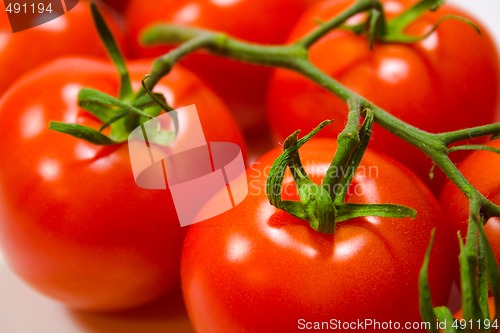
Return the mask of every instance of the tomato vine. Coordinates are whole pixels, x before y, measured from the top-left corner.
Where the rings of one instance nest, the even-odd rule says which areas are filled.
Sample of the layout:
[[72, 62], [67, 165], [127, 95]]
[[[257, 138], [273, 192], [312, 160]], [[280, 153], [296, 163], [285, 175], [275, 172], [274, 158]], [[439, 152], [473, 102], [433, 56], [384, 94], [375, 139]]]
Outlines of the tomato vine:
[[[120, 117], [110, 116], [105, 117], [112, 129], [112, 136], [108, 137], [100, 132], [53, 123], [51, 128], [101, 144], [111, 144], [125, 140], [123, 135], [113, 136], [113, 129], [117, 127], [115, 122], [125, 117], [137, 120], [155, 115], [142, 113], [140, 107], [154, 99], [150, 94], [157, 82], [168, 73], [176, 63], [193, 52], [203, 49], [214, 54], [254, 64], [285, 68], [296, 72], [308, 78], [337, 96], [350, 106], [350, 116], [345, 130], [339, 137], [339, 148], [331, 165], [337, 167], [357, 167], [370, 137], [371, 125], [373, 121], [419, 149], [429, 157], [467, 197], [470, 203], [470, 221], [466, 243], [461, 245], [462, 288], [465, 318], [483, 319], [488, 316], [488, 289], [492, 289], [496, 307], [495, 317], [500, 320], [500, 275], [498, 267], [484, 234], [483, 225], [489, 218], [500, 216], [500, 207], [481, 194], [462, 174], [449, 156], [453, 151], [489, 149], [483, 145], [450, 146], [465, 139], [485, 136], [498, 137], [500, 132], [500, 122], [472, 128], [442, 133], [430, 133], [406, 123], [344, 86], [311, 63], [308, 58], [308, 49], [333, 29], [347, 29], [368, 35], [371, 42], [411, 43], [429, 36], [411, 37], [404, 34], [405, 28], [426, 10], [434, 10], [445, 2], [441, 0], [423, 0], [391, 21], [385, 20], [382, 3], [376, 0], [360, 0], [338, 16], [326, 22], [320, 22], [316, 29], [293, 44], [264, 46], [235, 39], [222, 33], [182, 26], [163, 24], [148, 29], [142, 37], [144, 43], [151, 45], [160, 44], [181, 44], [176, 48], [155, 60], [141, 90], [133, 95], [123, 59], [113, 44], [95, 6], [93, 10], [98, 25], [114, 61], [120, 72], [122, 85], [119, 99], [89, 91], [81, 91], [81, 104], [100, 104], [99, 112], [95, 107], [86, 108], [91, 112], [102, 114], [102, 107], [113, 105], [124, 111]], [[268, 181], [267, 190], [270, 203], [298, 217], [308, 220], [314, 229], [326, 233], [334, 232], [336, 222], [359, 216], [413, 216], [414, 212], [410, 209], [394, 205], [365, 205], [356, 207], [344, 203], [345, 191], [351, 180], [353, 173], [340, 178], [328, 172], [321, 186], [312, 183], [305, 173], [298, 158], [299, 147], [329, 122], [327, 121], [299, 141], [297, 131], [286, 140], [283, 154], [276, 161]], [[451, 318], [451, 312], [444, 308], [433, 308], [426, 279], [430, 250], [424, 261], [420, 277], [421, 311], [424, 320], [431, 322]], [[300, 197], [300, 202], [282, 201], [280, 193], [283, 172], [287, 166], [291, 169]], [[345, 26], [347, 19], [361, 13], [367, 13], [365, 23], [355, 26]], [[442, 19], [457, 19], [478, 29], [471, 21], [455, 16], [449, 16]], [[330, 192], [331, 186], [338, 184], [341, 188], [340, 195]], [[365, 118], [364, 123], [359, 127], [361, 117]], [[462, 331], [450, 328], [446, 332]], [[440, 21], [431, 29], [437, 29]], [[164, 109], [169, 106], [164, 102]], [[432, 332], [439, 331], [433, 327]]]

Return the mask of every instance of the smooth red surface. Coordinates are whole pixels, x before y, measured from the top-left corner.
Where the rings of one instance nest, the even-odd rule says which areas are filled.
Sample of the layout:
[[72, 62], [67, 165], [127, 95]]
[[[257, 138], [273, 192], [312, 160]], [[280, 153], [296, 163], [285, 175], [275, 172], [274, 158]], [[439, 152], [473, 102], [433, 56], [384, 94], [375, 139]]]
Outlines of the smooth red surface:
[[[266, 174], [281, 149], [275, 149], [259, 159], [248, 169], [249, 185], [249, 196], [236, 208], [210, 220], [192, 226], [189, 230], [183, 248], [181, 270], [183, 292], [188, 312], [196, 330], [203, 333], [272, 332], [299, 332], [298, 320], [302, 318], [308, 321], [329, 321], [333, 319], [348, 321], [371, 319], [396, 322], [419, 321], [417, 277], [430, 239], [431, 230], [437, 227], [437, 235], [430, 262], [430, 282], [435, 304], [446, 304], [454, 272], [454, 255], [449, 251], [451, 238], [446, 220], [437, 201], [415, 175], [386, 156], [367, 151], [351, 186], [350, 203], [392, 203], [410, 206], [418, 211], [417, 219], [359, 218], [338, 224], [335, 235], [324, 235], [316, 232], [304, 221], [271, 207], [264, 192]], [[300, 151], [302, 163], [314, 181], [319, 182], [332, 158], [337, 144], [329, 138], [308, 142]], [[289, 172], [285, 178], [284, 199], [296, 197]], [[368, 327], [367, 332], [375, 331]]]
[[[0, 149], [0, 241], [8, 263], [17, 275], [41, 292], [73, 308], [104, 311], [125, 308], [151, 301], [173, 288], [179, 280], [179, 258], [185, 229], [180, 227], [169, 192], [142, 189], [135, 185], [126, 144], [102, 147], [48, 129], [49, 121], [62, 121], [87, 125], [98, 129], [100, 124], [77, 106], [77, 92], [84, 87], [91, 87], [115, 95], [118, 89], [118, 76], [115, 69], [110, 63], [86, 58], [66, 58], [54, 62], [24, 78], [8, 91], [0, 101], [0, 123], [3, 140]], [[243, 145], [241, 134], [225, 105], [194, 76], [177, 66], [154, 90], [163, 93], [171, 105], [178, 107], [196, 103], [207, 141], [228, 141]], [[149, 68], [150, 61], [129, 64], [135, 87], [139, 87], [139, 81]]]
[[[459, 165], [459, 169], [472, 185], [495, 204], [500, 204], [500, 155], [492, 152], [482, 151], [475, 151], [469, 156]], [[465, 196], [455, 185], [448, 181], [441, 194], [440, 198], [440, 202], [446, 213], [449, 217], [455, 232], [459, 231], [465, 240], [467, 231], [469, 212], [469, 204], [468, 200]], [[484, 228], [489, 242], [494, 252], [498, 262], [500, 262], [500, 218], [497, 217], [489, 219]], [[488, 144], [493, 147], [500, 148], [500, 140], [496, 140]]]
[[126, 9], [130, 1], [128, 0], [100, 0], [105, 3], [115, 10], [120, 13], [123, 13]]
[[[105, 57], [106, 52], [94, 27], [88, 0], [81, 0], [74, 8], [64, 15], [52, 21], [30, 29], [16, 33], [12, 33], [6, 12], [0, 9], [0, 66], [2, 70], [0, 82], [0, 95], [21, 76], [38, 66], [59, 57], [83, 55]], [[122, 44], [123, 33], [118, 26], [113, 14], [103, 10], [106, 20], [118, 42]]]
[[[488, 33], [477, 20], [472, 19], [481, 29], [482, 37], [471, 26], [456, 20], [447, 20], [427, 39], [415, 44], [375, 44], [372, 51], [366, 38], [340, 29], [330, 33], [313, 46], [310, 51], [310, 59], [318, 67], [332, 77], [402, 120], [426, 131], [439, 132], [461, 129], [491, 123], [500, 109], [499, 100], [499, 56]], [[347, 106], [338, 98], [307, 79], [286, 70], [276, 70], [270, 84], [268, 100], [268, 113], [271, 126], [277, 139], [282, 140], [297, 129], [309, 131], [325, 119], [334, 119], [334, 124], [321, 132], [320, 136], [335, 137], [344, 127], [347, 115]], [[416, 149], [375, 124], [370, 147], [388, 154], [404, 163], [435, 188], [439, 186], [437, 181], [431, 182], [428, 176], [431, 166], [430, 160]], [[335, 16], [355, 1], [334, 0], [323, 2], [310, 9], [302, 18], [291, 35], [289, 41], [294, 41], [316, 28], [313, 19], [326, 20]], [[408, 28], [407, 34], [420, 36], [424, 34], [444, 15], [453, 14], [465, 17], [469, 16], [450, 5], [443, 5], [438, 11], [426, 13]], [[416, 2], [408, 0], [383, 0], [388, 17], [393, 17]]]
[[[200, 0], [131, 0], [126, 13], [126, 20], [130, 45], [130, 53], [132, 57], [159, 56], [169, 49], [156, 47], [149, 49], [141, 47], [137, 41], [141, 31], [149, 26], [159, 23], [172, 23], [198, 27], [223, 32], [243, 40], [265, 44], [276, 44], [285, 42], [291, 30], [304, 11], [312, 4], [319, 0], [263, 0], [218, 0], [214, 1]], [[267, 83], [271, 71], [267, 68], [243, 64], [230, 60], [204, 54], [198, 54], [193, 56], [189, 56], [183, 63], [187, 68], [191, 69], [211, 86], [228, 104], [245, 130], [261, 131], [266, 129], [264, 108]]]

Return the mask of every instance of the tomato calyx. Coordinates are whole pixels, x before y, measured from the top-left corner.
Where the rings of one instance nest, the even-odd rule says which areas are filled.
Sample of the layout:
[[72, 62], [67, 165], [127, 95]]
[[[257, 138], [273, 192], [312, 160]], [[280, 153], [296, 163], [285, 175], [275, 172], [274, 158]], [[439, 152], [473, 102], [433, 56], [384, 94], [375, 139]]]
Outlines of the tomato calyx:
[[373, 48], [374, 41], [386, 43], [414, 43], [422, 41], [431, 35], [439, 26], [443, 22], [451, 19], [460, 21], [471, 26], [478, 34], [482, 33], [475, 23], [468, 19], [457, 15], [445, 15], [436, 22], [428, 32], [421, 36], [408, 35], [405, 31], [412, 23], [419, 19], [422, 15], [428, 11], [435, 11], [447, 1], [443, 0], [421, 0], [414, 5], [391, 20], [386, 20], [382, 4], [378, 2], [373, 5], [371, 9], [367, 11], [367, 17], [365, 22], [351, 26], [344, 26], [345, 29], [350, 30], [357, 34], [367, 33], [370, 43], [370, 47]]
[[[313, 182], [307, 174], [300, 161], [299, 148], [303, 145], [322, 129], [331, 123], [331, 119], [324, 121], [308, 134], [299, 140], [298, 135], [300, 131], [293, 132], [285, 141], [283, 145], [283, 153], [276, 159], [271, 168], [266, 186], [266, 191], [270, 204], [294, 216], [308, 221], [311, 227], [315, 230], [325, 234], [331, 234], [335, 232], [336, 223], [346, 221], [354, 218], [368, 216], [390, 217], [395, 218], [416, 217], [416, 211], [405, 206], [390, 204], [351, 204], [345, 202], [349, 186], [353, 178], [369, 142], [374, 118], [372, 110], [364, 109], [360, 103], [350, 103], [351, 109], [346, 127], [338, 137], [338, 147], [333, 160], [326, 173], [325, 177], [320, 185]], [[290, 170], [299, 194], [300, 201], [282, 200], [281, 196], [284, 176], [287, 166]], [[360, 128], [358, 129], [362, 111], [363, 111], [365, 118]]]
[[[126, 142], [134, 129], [157, 116], [164, 110], [168, 112], [174, 109], [167, 104], [165, 97], [161, 94], [153, 93], [144, 82], [150, 77], [146, 75], [142, 81], [143, 90], [135, 95], [125, 60], [111, 32], [97, 6], [92, 2], [90, 6], [95, 26], [110, 58], [114, 64], [120, 77], [120, 84], [118, 98], [94, 89], [84, 88], [79, 91], [77, 104], [103, 123], [98, 130], [85, 126], [60, 122], [50, 122], [49, 129], [70, 135], [87, 141], [97, 145], [112, 145]], [[163, 143], [161, 137], [171, 137], [171, 133], [160, 133], [158, 143]], [[109, 136], [102, 132], [109, 127]], [[175, 118], [173, 124], [178, 124]]]

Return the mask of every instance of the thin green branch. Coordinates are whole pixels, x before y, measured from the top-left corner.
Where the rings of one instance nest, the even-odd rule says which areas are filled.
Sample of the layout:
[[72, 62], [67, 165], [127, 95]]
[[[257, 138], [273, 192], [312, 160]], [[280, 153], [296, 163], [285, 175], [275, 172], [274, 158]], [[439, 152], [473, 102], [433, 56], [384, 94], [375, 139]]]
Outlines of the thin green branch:
[[331, 184], [338, 184], [342, 175], [345, 174], [350, 159], [355, 148], [359, 143], [360, 139], [358, 133], [361, 116], [362, 106], [357, 99], [349, 102], [349, 112], [347, 124], [344, 130], [338, 135], [338, 147], [332, 162], [325, 174], [325, 176], [322, 182], [322, 187], [329, 192], [330, 196], [335, 200], [335, 193], [336, 191]]
[[492, 135], [496, 135], [500, 134], [500, 122], [496, 122], [498, 123], [489, 124], [472, 128], [464, 129], [460, 130], [441, 133], [434, 135], [438, 138], [447, 146], [452, 143], [473, 138], [478, 137]]
[[90, 7], [94, 23], [97, 29], [108, 54], [118, 70], [120, 77], [119, 99], [122, 100], [133, 96], [133, 90], [128, 70], [123, 56], [118, 45], [104, 19], [95, 3], [91, 2]]
[[[185, 42], [180, 46], [163, 56], [156, 59], [153, 63], [151, 73], [146, 83], [148, 89], [152, 90], [159, 80], [170, 72], [172, 66], [181, 60], [189, 54], [197, 50], [209, 47], [213, 42], [213, 35], [211, 34], [200, 33], [200, 34]], [[147, 92], [142, 88], [136, 96], [141, 96]]]
[[[448, 157], [448, 144], [465, 139], [487, 135], [494, 135], [500, 132], [500, 123], [482, 126], [470, 129], [437, 134], [430, 133], [419, 129], [401, 120], [344, 86], [312, 64], [307, 58], [307, 46], [313, 43], [331, 29], [345, 20], [346, 12], [339, 17], [331, 20], [300, 41], [292, 45], [278, 46], [265, 46], [244, 42], [231, 38], [224, 34], [216, 33], [206, 30], [170, 25], [158, 25], [147, 32], [144, 39], [150, 44], [184, 42], [181, 46], [156, 60], [153, 66], [151, 76], [147, 81], [148, 88], [152, 89], [159, 79], [168, 73], [174, 64], [192, 52], [202, 49], [208, 50], [212, 53], [238, 60], [260, 65], [287, 68], [301, 74], [334, 94], [346, 103], [350, 101], [357, 101], [373, 112], [374, 120], [387, 130], [421, 150], [451, 179], [468, 198], [476, 195], [480, 197], [484, 211], [491, 216], [500, 216], [500, 208], [489, 201], [477, 191], [459, 171], [455, 165]], [[351, 14], [357, 10], [361, 11], [361, 7], [365, 9], [374, 7], [376, 2], [371, 0], [362, 0], [357, 3], [357, 6], [347, 11]]]
[[334, 29], [339, 27], [343, 25], [348, 19], [355, 15], [359, 13], [365, 12], [371, 9], [376, 9], [380, 12], [382, 12], [382, 6], [379, 1], [373, 0], [360, 0], [356, 2], [356, 3], [333, 19], [327, 22], [322, 24], [316, 29], [295, 43], [298, 45], [306, 49], [310, 48], [317, 41]]
[[493, 153], [500, 154], [500, 149], [495, 147], [484, 145], [462, 145], [458, 146], [454, 146], [449, 149], [449, 153], [455, 152], [458, 151], [469, 151], [474, 150], [474, 151], [478, 150], [491, 152]]

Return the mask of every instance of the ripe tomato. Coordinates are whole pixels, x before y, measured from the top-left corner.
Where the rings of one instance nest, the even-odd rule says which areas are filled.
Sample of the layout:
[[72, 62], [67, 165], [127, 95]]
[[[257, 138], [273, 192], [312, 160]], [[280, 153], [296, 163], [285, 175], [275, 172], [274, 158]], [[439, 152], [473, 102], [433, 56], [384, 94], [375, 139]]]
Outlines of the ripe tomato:
[[[243, 0], [217, 1], [195, 0], [148, 0], [131, 0], [126, 15], [126, 20], [128, 29], [128, 40], [137, 41], [140, 32], [148, 26], [157, 23], [163, 23], [167, 22], [195, 26], [217, 31], [221, 31], [241, 39], [259, 43], [270, 44], [281, 43], [285, 41], [292, 28], [304, 10], [311, 4], [319, 0], [281, 0], [265, 1]], [[265, 117], [264, 107], [267, 82], [271, 69], [243, 64], [233, 61], [204, 54], [189, 57], [182, 63], [187, 67], [195, 72], [214, 88], [219, 95], [228, 103], [242, 126], [246, 129], [263, 129]], [[166, 52], [167, 48], [158, 48], [146, 49], [136, 42], [132, 42], [131, 55], [136, 57], [143, 56], [156, 56]]]
[[[67, 13], [43, 25], [12, 34], [6, 11], [0, 11], [0, 67], [2, 75], [0, 82], [0, 95], [20, 76], [45, 62], [53, 60], [58, 57], [78, 55], [99, 56], [105, 56], [106, 52], [94, 27], [89, 6], [89, 1], [83, 0]], [[112, 16], [104, 11], [105, 18], [120, 44], [123, 34]]]
[[[375, 44], [372, 51], [365, 36], [359, 36], [347, 31], [339, 30], [331, 32], [310, 49], [310, 59], [318, 67], [329, 75], [404, 121], [429, 132], [438, 132], [461, 129], [493, 122], [499, 105], [499, 56], [487, 31], [475, 20], [482, 32], [482, 37], [467, 24], [456, 20], [447, 20], [440, 25], [438, 29], [423, 41], [413, 44]], [[347, 106], [337, 97], [295, 73], [277, 69], [270, 83], [268, 99], [268, 115], [273, 132], [281, 140], [297, 129], [309, 130], [325, 119], [335, 119], [335, 124], [319, 134], [325, 136], [336, 136], [345, 125]], [[371, 148], [387, 153], [407, 165], [428, 183], [431, 163], [420, 151], [375, 125]], [[350, 0], [329, 0], [321, 3], [310, 9], [298, 23], [289, 40], [294, 41], [315, 28], [315, 20], [326, 20], [335, 16], [354, 2]], [[443, 5], [438, 11], [426, 13], [408, 28], [407, 34], [422, 36], [443, 16], [451, 14], [467, 17], [469, 16], [450, 5]], [[416, 2], [411, 0], [382, 0], [389, 17], [393, 17]]]
[[128, 5], [129, 1], [130, 0], [101, 0], [115, 10], [120, 13], [123, 13], [126, 9]]
[[[335, 235], [326, 235], [315, 232], [307, 223], [271, 206], [264, 192], [267, 173], [281, 150], [275, 149], [255, 162], [248, 170], [249, 184], [249, 195], [238, 207], [208, 221], [194, 225], [188, 230], [182, 254], [181, 273], [183, 290], [188, 312], [197, 332], [296, 332], [309, 322], [337, 320], [344, 322], [369, 319], [394, 322], [419, 321], [418, 298], [418, 274], [429, 242], [431, 229], [437, 228], [437, 236], [430, 263], [430, 282], [435, 304], [443, 304], [447, 300], [454, 270], [450, 268], [453, 256], [448, 250], [450, 238], [444, 216], [435, 198], [414, 174], [387, 157], [367, 150], [352, 184], [348, 203], [394, 203], [409, 206], [419, 211], [417, 218], [396, 219], [372, 217], [354, 219], [338, 224]], [[333, 157], [337, 142], [329, 138], [309, 141], [300, 151], [302, 163], [313, 180], [319, 183]], [[296, 198], [296, 192], [289, 173], [285, 178], [283, 193], [285, 199]], [[369, 327], [365, 327], [367, 332], [382, 331]]]
[[[500, 155], [486, 151], [475, 151], [470, 155], [460, 164], [459, 169], [466, 178], [484, 195], [494, 203], [500, 204]], [[441, 205], [449, 217], [455, 232], [460, 231], [461, 235], [465, 238], [467, 232], [469, 211], [469, 204], [467, 199], [463, 193], [452, 183], [448, 182], [443, 189], [440, 198]], [[486, 224], [484, 230], [498, 261], [500, 264], [500, 218], [491, 218]], [[500, 148], [500, 140], [496, 140], [488, 144], [493, 147]]]
[[[0, 244], [12, 269], [24, 280], [43, 293], [73, 308], [92, 310], [115, 310], [147, 302], [165, 293], [178, 283], [181, 246], [185, 232], [179, 225], [169, 192], [141, 189], [135, 184], [126, 144], [102, 147], [47, 129], [50, 120], [77, 123], [99, 128], [97, 120], [77, 107], [76, 96], [81, 87], [92, 87], [107, 93], [116, 94], [118, 89], [118, 74], [110, 63], [84, 58], [62, 58], [25, 77], [9, 90], [0, 102], [0, 121], [4, 139], [0, 151], [0, 218]], [[164, 93], [173, 107], [196, 103], [208, 141], [230, 141], [242, 145], [242, 137], [226, 106], [194, 76], [182, 68], [177, 67], [155, 89]], [[150, 61], [129, 64], [135, 86], [149, 69]]]

